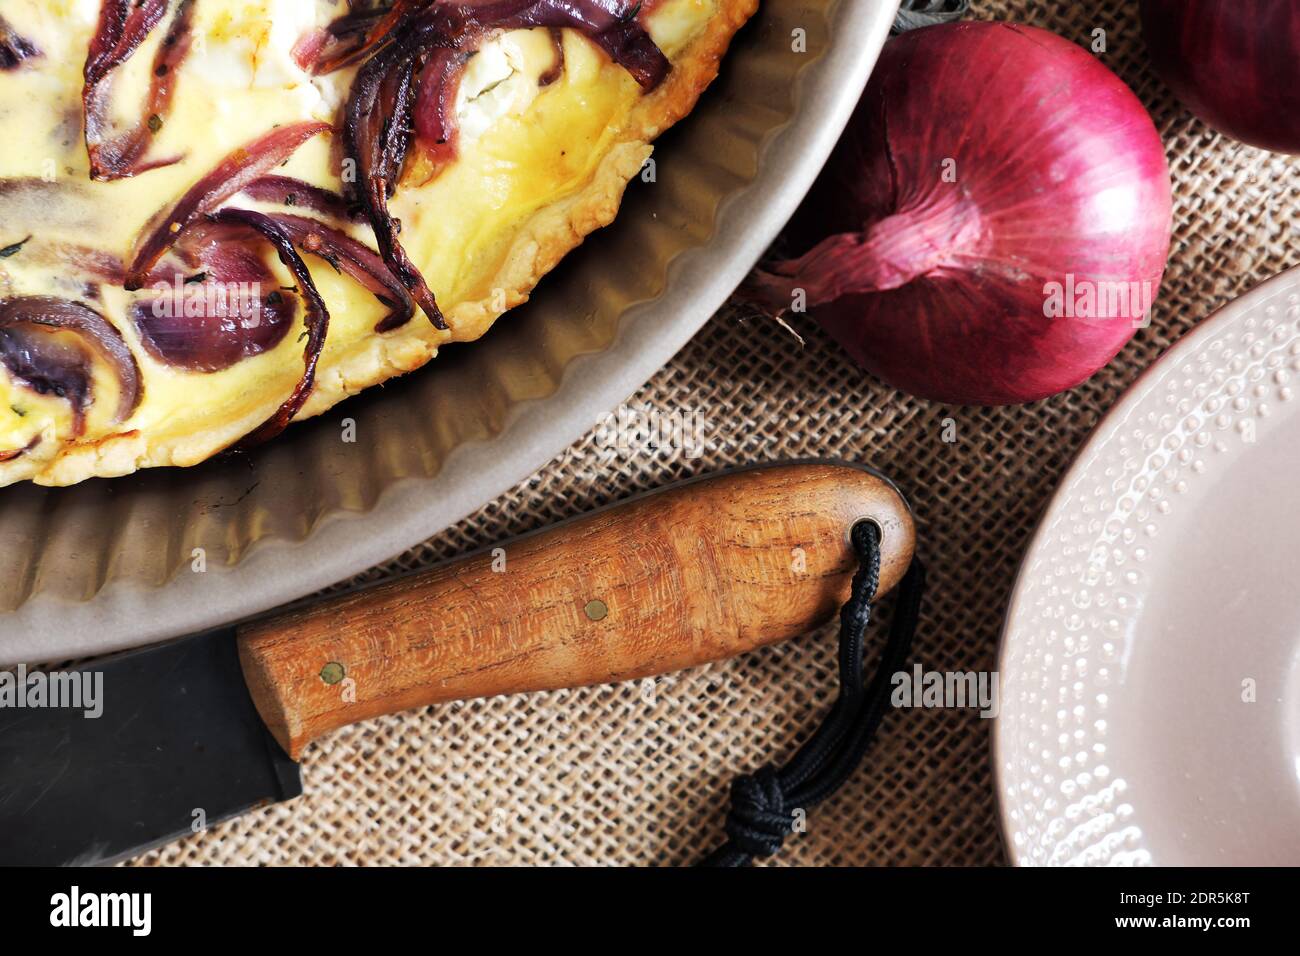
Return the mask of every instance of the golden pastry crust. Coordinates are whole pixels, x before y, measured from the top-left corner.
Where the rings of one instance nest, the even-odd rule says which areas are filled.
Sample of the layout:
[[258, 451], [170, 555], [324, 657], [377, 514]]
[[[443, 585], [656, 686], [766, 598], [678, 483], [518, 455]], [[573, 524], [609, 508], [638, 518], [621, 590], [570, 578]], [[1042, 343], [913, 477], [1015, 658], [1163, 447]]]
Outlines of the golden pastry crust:
[[[627, 183], [642, 169], [652, 150], [650, 142], [693, 109], [701, 94], [717, 75], [720, 62], [737, 30], [757, 11], [758, 0], [717, 0], [716, 11], [703, 31], [686, 46], [662, 85], [636, 102], [617, 142], [605, 154], [588, 183], [576, 192], [535, 212], [518, 230], [491, 284], [493, 297], [460, 303], [446, 311], [450, 332], [441, 332], [418, 318], [396, 333], [367, 336], [321, 362], [313, 394], [295, 421], [320, 415], [351, 395], [427, 364], [446, 342], [469, 342], [481, 337], [504, 312], [525, 302], [538, 282], [592, 232], [614, 221]], [[157, 441], [135, 429], [79, 442], [44, 442], [26, 455], [0, 465], [0, 486], [23, 480], [51, 486], [71, 485], [92, 477], [118, 477], [148, 467], [197, 465], [232, 445], [271, 416], [283, 400], [283, 394], [268, 394], [263, 402], [241, 416], [215, 423], [199, 432]]]

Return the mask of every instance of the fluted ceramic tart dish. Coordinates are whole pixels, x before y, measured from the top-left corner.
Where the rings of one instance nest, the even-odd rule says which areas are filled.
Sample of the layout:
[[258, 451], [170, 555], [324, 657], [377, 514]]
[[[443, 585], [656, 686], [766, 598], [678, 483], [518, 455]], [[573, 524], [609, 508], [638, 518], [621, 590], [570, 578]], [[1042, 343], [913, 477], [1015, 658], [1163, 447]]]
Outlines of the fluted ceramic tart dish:
[[[646, 380], [721, 302], [793, 210], [843, 126], [893, 19], [894, 2], [766, 3], [751, 25], [752, 0], [656, 0], [638, 5], [499, 2], [360, 4], [234, 0], [10, 2], [0, 12], [0, 119], [9, 135], [0, 146], [0, 470], [0, 659], [28, 660], [122, 648], [255, 613], [370, 567], [458, 519], [540, 466]], [[562, 258], [620, 211], [618, 221], [557, 269]], [[649, 144], [699, 101], [699, 108], [654, 148]], [[383, 392], [338, 401], [389, 379]], [[396, 378], [438, 355], [428, 371]]]

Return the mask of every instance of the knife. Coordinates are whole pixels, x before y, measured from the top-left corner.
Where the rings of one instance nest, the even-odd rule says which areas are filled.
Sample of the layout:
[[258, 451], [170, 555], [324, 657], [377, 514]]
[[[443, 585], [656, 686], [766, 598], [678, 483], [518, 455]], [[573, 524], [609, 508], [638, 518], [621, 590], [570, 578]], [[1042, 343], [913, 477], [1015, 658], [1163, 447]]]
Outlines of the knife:
[[784, 463], [720, 473], [649, 493], [449, 563], [254, 621], [85, 664], [62, 675], [99, 684], [98, 718], [74, 708], [0, 707], [0, 865], [92, 865], [123, 860], [258, 807], [302, 794], [298, 760], [312, 740], [361, 720], [446, 701], [623, 681], [703, 664], [803, 634], [830, 619], [846, 598], [855, 564], [847, 533], [859, 520], [873, 520], [883, 532], [879, 594], [890, 590], [905, 573], [913, 552], [913, 523], [906, 503], [892, 484], [870, 468], [821, 461]]

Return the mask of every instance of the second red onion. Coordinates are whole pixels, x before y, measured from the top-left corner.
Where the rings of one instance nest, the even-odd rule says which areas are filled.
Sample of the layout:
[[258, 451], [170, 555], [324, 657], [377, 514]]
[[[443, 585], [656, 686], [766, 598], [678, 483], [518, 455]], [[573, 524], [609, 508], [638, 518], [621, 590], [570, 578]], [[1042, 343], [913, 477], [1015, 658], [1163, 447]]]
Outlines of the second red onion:
[[1300, 154], [1300, 4], [1290, 0], [1141, 0], [1143, 33], [1156, 69], [1183, 103], [1212, 127], [1248, 144], [1280, 152]]

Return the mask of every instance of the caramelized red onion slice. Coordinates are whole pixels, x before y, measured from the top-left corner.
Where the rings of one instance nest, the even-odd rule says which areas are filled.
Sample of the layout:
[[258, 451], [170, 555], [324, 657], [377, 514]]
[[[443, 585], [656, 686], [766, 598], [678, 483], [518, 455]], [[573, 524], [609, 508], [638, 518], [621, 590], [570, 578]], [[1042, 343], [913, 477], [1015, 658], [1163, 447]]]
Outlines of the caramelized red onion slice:
[[166, 11], [169, 0], [101, 0], [100, 15], [96, 31], [92, 39], [84, 71], [84, 78], [87, 89], [97, 87], [112, 71], [128, 60], [162, 19]]
[[296, 64], [302, 69], [317, 75], [330, 71], [325, 64], [336, 62], [341, 65], [362, 52], [368, 32], [386, 15], [388, 7], [372, 10], [352, 11], [335, 19], [327, 26], [313, 29], [302, 35], [294, 44], [291, 54]]
[[184, 230], [223, 202], [285, 161], [307, 140], [330, 129], [329, 123], [303, 122], [278, 128], [231, 154], [194, 186], [166, 213], [155, 218], [137, 245], [124, 284], [127, 291], [136, 291], [142, 287], [146, 275], [173, 245]]
[[0, 464], [7, 463], [22, 457], [35, 448], [41, 443], [42, 435], [37, 435], [30, 440], [27, 445], [21, 448], [4, 451], [0, 451]]
[[258, 201], [274, 203], [286, 206], [303, 208], [342, 220], [358, 218], [356, 210], [350, 208], [346, 199], [339, 193], [313, 185], [297, 178], [275, 175], [268, 175], [251, 182], [242, 190], [242, 194]]
[[[52, 394], [69, 401], [73, 411], [75, 436], [84, 433], [86, 410], [93, 400], [93, 356], [97, 356], [112, 368], [119, 381], [118, 405], [112, 420], [114, 424], [127, 420], [138, 406], [142, 395], [141, 377], [134, 356], [118, 331], [98, 313], [81, 303], [51, 297], [33, 296], [0, 300], [0, 361], [14, 378], [40, 394]], [[72, 333], [74, 342], [58, 333]]]
[[[375, 332], [385, 333], [405, 325], [414, 315], [414, 302], [408, 292], [394, 276], [377, 252], [337, 229], [308, 217], [291, 214], [268, 214], [269, 218], [281, 225], [291, 236], [298, 248], [326, 261], [337, 271], [347, 274], [370, 291], [391, 311], [376, 327]], [[261, 201], [276, 203], [293, 208], [306, 208], [339, 219], [355, 219], [342, 195], [289, 177], [267, 176], [249, 185], [242, 194]]]
[[512, 29], [524, 27], [566, 27], [579, 30], [610, 56], [611, 60], [624, 68], [646, 91], [656, 88], [670, 70], [670, 63], [637, 19], [642, 4], [621, 0], [490, 0], [486, 3], [465, 3], [464, 8], [468, 16], [489, 27]]
[[438, 50], [432, 54], [420, 74], [419, 93], [414, 116], [416, 134], [434, 166], [450, 162], [455, 157], [457, 150], [458, 129], [455, 123], [455, 103], [470, 53], [457, 50]]
[[543, 74], [538, 79], [539, 88], [545, 88], [558, 80], [564, 73], [566, 65], [566, 57], [562, 32], [559, 28], [551, 27], [549, 32], [555, 56], [554, 64]]
[[635, 20], [628, 20], [617, 24], [591, 37], [596, 44], [609, 55], [614, 62], [620, 64], [629, 72], [642, 88], [648, 91], [658, 86], [669, 70], [669, 62], [650, 36]]
[[161, 129], [173, 99], [177, 74], [192, 45], [192, 23], [195, 0], [181, 0], [167, 32], [155, 56], [148, 93], [141, 119], [129, 130], [113, 138], [106, 136], [109, 85], [105, 76], [93, 88], [88, 84], [83, 94], [85, 114], [85, 133], [92, 178], [98, 181], [110, 181], [134, 176], [147, 171], [175, 164], [179, 156], [144, 163], [142, 158], [157, 132]]
[[153, 282], [154, 296], [136, 301], [129, 312], [144, 347], [157, 360], [172, 367], [201, 372], [217, 372], [279, 346], [292, 327], [298, 311], [296, 297], [278, 288], [278, 283], [255, 244], [261, 239], [244, 226], [216, 225], [204, 220], [191, 227], [181, 238], [178, 253], [193, 271], [181, 272], [173, 262], [170, 274]]
[[624, 68], [646, 91], [657, 87], [671, 69], [670, 63], [637, 19], [643, 4], [632, 0], [462, 0], [462, 3], [437, 3], [424, 16], [435, 21], [431, 14], [442, 14], [453, 23], [451, 45], [460, 48], [459, 38], [478, 38], [492, 31], [536, 27], [571, 28], [584, 34], [609, 55], [612, 61]]
[[298, 248], [326, 261], [338, 271], [351, 277], [374, 295], [391, 311], [376, 327], [377, 332], [384, 333], [405, 325], [414, 315], [414, 302], [389, 270], [378, 253], [348, 235], [310, 218], [287, 214], [267, 214], [266, 218], [277, 224]]
[[380, 253], [389, 269], [438, 330], [448, 328], [431, 290], [404, 250], [399, 238], [400, 225], [389, 213], [388, 200], [395, 191], [410, 144], [412, 119], [417, 91], [416, 76], [436, 48], [402, 42], [388, 45], [360, 69], [347, 104], [344, 134], [346, 155], [356, 161], [357, 177], [353, 192], [372, 227]]
[[294, 44], [290, 51], [292, 59], [302, 69], [308, 71], [312, 70], [313, 66], [324, 54], [325, 50], [331, 41], [331, 37], [327, 29], [317, 28], [302, 35]]
[[303, 41], [305, 48], [298, 64], [317, 75], [326, 74], [359, 62], [388, 40], [394, 32], [406, 24], [429, 0], [396, 0], [396, 2], [368, 10], [352, 11], [334, 21], [310, 41]]
[[306, 305], [306, 342], [304, 350], [304, 372], [291, 395], [270, 418], [241, 441], [239, 447], [246, 448], [268, 441], [281, 433], [301, 410], [310, 396], [315, 383], [316, 370], [328, 335], [329, 315], [327, 307], [313, 281], [308, 267], [296, 250], [290, 233], [269, 216], [249, 210], [226, 208], [211, 217], [215, 223], [246, 226], [258, 233], [274, 246], [282, 263], [293, 273], [299, 284], [298, 292]]
[[496, 31], [530, 27], [571, 28], [582, 31], [648, 90], [660, 84], [671, 65], [636, 19], [638, 9], [621, 0], [497, 0], [429, 3], [425, 0], [416, 16], [402, 4], [395, 5], [390, 15], [399, 25], [365, 48], [374, 52], [357, 73], [347, 105], [343, 132], [345, 155], [356, 163], [357, 177], [350, 191], [369, 219], [385, 263], [437, 328], [447, 327], [431, 290], [400, 244], [400, 224], [393, 219], [388, 204], [398, 185], [416, 127], [436, 160], [448, 161], [456, 150], [452, 108], [463, 59]]
[[18, 34], [4, 18], [0, 15], [0, 70], [10, 70], [15, 68], [25, 61], [43, 55], [33, 42]]
[[[288, 213], [266, 213], [266, 217], [281, 227], [299, 249], [325, 261], [337, 271], [352, 278], [373, 294], [390, 312], [376, 327], [377, 332], [384, 333], [405, 325], [414, 314], [414, 302], [389, 270], [375, 250], [335, 228], [312, 218]], [[239, 261], [248, 251], [239, 244], [247, 237], [246, 230], [215, 226], [205, 220], [194, 225], [181, 236], [177, 248], [195, 269], [201, 269], [203, 279], [216, 278], [226, 282], [239, 280], [250, 281], [263, 279]], [[246, 189], [243, 194], [276, 201], [280, 191]], [[292, 189], [315, 189], [300, 181], [285, 179]], [[174, 286], [174, 277], [164, 282]]]
[[[108, 136], [110, 79], [113, 72], [130, 59], [166, 14], [170, 0], [104, 0], [84, 68], [83, 103], [85, 138], [93, 179], [103, 181], [126, 178], [144, 170], [174, 163], [175, 158], [140, 167], [138, 161], [152, 135], [149, 119], [170, 104], [172, 85], [171, 75], [157, 76], [157, 68], [170, 63], [171, 47], [165, 42], [160, 49], [145, 115], [136, 127], [115, 140]], [[187, 30], [189, 1], [183, 0], [177, 18]], [[177, 64], [189, 47], [186, 42], [178, 53]]]

